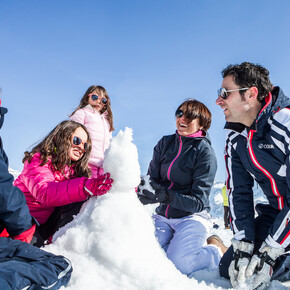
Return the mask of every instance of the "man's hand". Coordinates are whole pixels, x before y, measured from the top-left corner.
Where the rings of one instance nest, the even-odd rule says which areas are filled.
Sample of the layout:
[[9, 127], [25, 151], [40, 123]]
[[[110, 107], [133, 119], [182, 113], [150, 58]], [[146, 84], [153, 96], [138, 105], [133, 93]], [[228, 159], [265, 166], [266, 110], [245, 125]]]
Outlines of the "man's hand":
[[253, 274], [253, 289], [259, 290], [266, 289], [270, 283], [271, 278], [273, 273], [273, 267], [277, 258], [285, 253], [285, 249], [281, 247], [277, 248], [273, 248], [264, 242], [258, 252], [258, 253], [253, 256], [247, 268], [246, 273], [246, 277], [251, 277]]
[[254, 244], [250, 242], [243, 241], [239, 241], [235, 239], [232, 239], [232, 242], [234, 254], [234, 259], [231, 263], [229, 269], [229, 274], [231, 283], [233, 287], [237, 287], [240, 284], [244, 283], [246, 279], [245, 274], [248, 265], [253, 253], [254, 248]]

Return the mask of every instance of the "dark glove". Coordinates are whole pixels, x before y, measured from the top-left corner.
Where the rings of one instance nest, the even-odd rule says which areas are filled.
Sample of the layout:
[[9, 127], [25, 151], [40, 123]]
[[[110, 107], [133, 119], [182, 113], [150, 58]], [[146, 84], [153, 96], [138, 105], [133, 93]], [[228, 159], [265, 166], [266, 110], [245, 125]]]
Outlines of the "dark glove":
[[137, 191], [137, 195], [142, 204], [147, 205], [145, 204], [163, 203], [169, 200], [169, 195], [168, 191], [159, 184], [151, 180], [150, 181], [150, 176], [144, 176], [146, 177], [141, 177], [141, 181], [138, 187]]
[[110, 178], [110, 174], [108, 173], [101, 175], [96, 178], [87, 179], [84, 186], [84, 192], [88, 195], [93, 196], [97, 196], [105, 194], [109, 191], [112, 185], [113, 181], [114, 180]]

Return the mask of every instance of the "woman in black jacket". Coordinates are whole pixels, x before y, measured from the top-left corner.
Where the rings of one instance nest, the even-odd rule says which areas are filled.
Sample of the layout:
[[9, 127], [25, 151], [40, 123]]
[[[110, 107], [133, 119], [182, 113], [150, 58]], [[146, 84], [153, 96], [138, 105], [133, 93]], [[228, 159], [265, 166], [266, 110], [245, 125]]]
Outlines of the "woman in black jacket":
[[219, 238], [215, 236], [208, 239], [208, 245], [204, 245], [211, 225], [209, 211], [209, 196], [217, 168], [216, 157], [207, 132], [211, 123], [211, 113], [205, 105], [195, 99], [188, 99], [180, 105], [175, 113], [177, 130], [175, 134], [163, 137], [154, 148], [153, 158], [149, 166], [148, 175], [141, 182], [138, 189], [138, 197], [143, 204], [154, 203], [160, 203], [156, 210], [154, 217], [157, 239], [169, 258], [183, 274], [189, 275], [193, 272], [206, 268], [216, 268], [225, 249]]

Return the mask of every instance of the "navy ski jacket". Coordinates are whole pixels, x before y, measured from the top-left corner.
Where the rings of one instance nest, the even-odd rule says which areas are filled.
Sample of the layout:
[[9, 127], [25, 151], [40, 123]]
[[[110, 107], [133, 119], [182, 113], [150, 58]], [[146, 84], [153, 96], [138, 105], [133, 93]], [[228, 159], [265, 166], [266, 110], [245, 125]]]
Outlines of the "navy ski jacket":
[[27, 243], [16, 240], [13, 240], [9, 238], [0, 238], [0, 289], [11, 289], [15, 290], [26, 289], [46, 289], [53, 290], [61, 288], [62, 286], [66, 286], [70, 279], [72, 271], [72, 266], [70, 261], [64, 257], [55, 255], [44, 251]]
[[154, 148], [153, 158], [149, 166], [148, 173], [152, 180], [160, 184], [167, 189], [170, 196], [168, 204], [162, 203], [156, 210], [157, 214], [170, 218], [178, 218], [186, 216], [206, 210], [209, 211], [209, 196], [216, 172], [217, 168], [217, 163], [215, 154], [208, 135], [201, 137], [180, 136], [177, 132], [175, 134], [163, 137]]
[[16, 187], [12, 185], [14, 179], [12, 175], [8, 172], [8, 159], [3, 149], [2, 141], [0, 136], [0, 234], [5, 227], [10, 236], [16, 236], [32, 227], [33, 221], [28, 208], [24, 194]]
[[277, 247], [280, 243], [285, 249], [290, 243], [290, 223], [288, 223], [290, 216], [290, 105], [290, 101], [279, 87], [275, 87], [262, 104], [262, 108], [253, 124], [248, 128], [241, 124], [233, 123], [226, 123], [225, 129], [228, 129], [226, 138], [225, 155], [226, 166], [228, 174], [227, 183], [231, 216], [231, 221], [235, 239], [239, 240], [243, 239], [255, 241], [255, 227], [254, 220], [255, 216], [253, 194], [253, 190], [254, 180], [258, 183], [269, 201], [269, 205], [278, 213], [266, 239], [267, 244]]

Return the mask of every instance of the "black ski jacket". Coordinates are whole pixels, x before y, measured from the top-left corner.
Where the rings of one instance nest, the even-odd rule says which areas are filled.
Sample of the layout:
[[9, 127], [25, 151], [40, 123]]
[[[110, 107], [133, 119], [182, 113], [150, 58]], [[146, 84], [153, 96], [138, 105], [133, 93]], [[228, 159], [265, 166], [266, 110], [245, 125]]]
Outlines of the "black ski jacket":
[[167, 204], [162, 203], [156, 208], [156, 213], [169, 218], [178, 218], [186, 216], [206, 210], [209, 211], [209, 196], [216, 172], [217, 168], [217, 163], [215, 154], [208, 136], [198, 137], [180, 136], [176, 131], [176, 134], [163, 137], [154, 148], [153, 158], [149, 166], [148, 173], [152, 180], [162, 185], [168, 192], [170, 196], [170, 202]]

